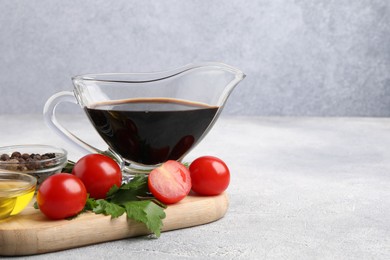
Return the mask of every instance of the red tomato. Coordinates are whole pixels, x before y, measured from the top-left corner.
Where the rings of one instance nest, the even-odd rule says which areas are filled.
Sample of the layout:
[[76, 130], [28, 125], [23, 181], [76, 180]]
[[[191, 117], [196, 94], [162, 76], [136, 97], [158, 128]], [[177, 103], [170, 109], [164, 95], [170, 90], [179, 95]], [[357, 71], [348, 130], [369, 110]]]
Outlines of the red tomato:
[[44, 215], [51, 219], [62, 219], [76, 215], [84, 208], [87, 198], [87, 192], [85, 187], [81, 180], [71, 174], [65, 173], [58, 173], [47, 178], [39, 187], [37, 195], [37, 201], [39, 208]]
[[191, 181], [190, 174], [187, 168], [182, 164], [176, 161], [170, 160], [161, 165], [161, 166], [152, 170], [149, 175], [148, 180], [148, 186], [151, 193], [160, 201], [166, 204], [172, 204], [177, 202], [183, 199], [188, 194], [191, 189]]
[[192, 162], [189, 168], [192, 182], [192, 190], [197, 193], [201, 195], [217, 195], [221, 193], [226, 190], [229, 184], [230, 180], [230, 173], [228, 168], [226, 164], [220, 159], [216, 157], [210, 156], [204, 156], [198, 158]]
[[72, 173], [77, 177], [81, 179], [91, 197], [97, 199], [102, 199], [106, 198], [106, 195], [112, 186], [115, 185], [119, 187], [121, 186], [122, 179], [122, 175], [121, 170], [119, 166], [114, 160], [107, 156], [99, 154], [90, 154], [81, 158], [74, 166]]

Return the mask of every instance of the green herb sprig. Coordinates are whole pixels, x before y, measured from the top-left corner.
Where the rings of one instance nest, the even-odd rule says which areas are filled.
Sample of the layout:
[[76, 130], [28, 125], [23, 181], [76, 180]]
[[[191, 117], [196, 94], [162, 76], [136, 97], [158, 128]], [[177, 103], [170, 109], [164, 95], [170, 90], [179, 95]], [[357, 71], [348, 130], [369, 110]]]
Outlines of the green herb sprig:
[[127, 217], [138, 222], [144, 223], [146, 227], [158, 237], [161, 235], [161, 230], [163, 225], [162, 221], [166, 216], [164, 209], [167, 207], [149, 194], [147, 182], [147, 176], [143, 175], [137, 175], [129, 182], [120, 186], [122, 187], [113, 186], [108, 193], [106, 199], [100, 199], [96, 200], [92, 198], [88, 198], [85, 208], [88, 211], [92, 211], [97, 214], [109, 215], [113, 218], [121, 217], [126, 212]]

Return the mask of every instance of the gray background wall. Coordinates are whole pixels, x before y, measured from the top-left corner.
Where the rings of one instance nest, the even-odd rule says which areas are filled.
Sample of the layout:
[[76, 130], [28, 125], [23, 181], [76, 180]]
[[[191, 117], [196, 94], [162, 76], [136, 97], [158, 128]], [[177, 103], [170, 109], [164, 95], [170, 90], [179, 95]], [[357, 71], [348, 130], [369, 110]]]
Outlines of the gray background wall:
[[222, 61], [243, 70], [248, 76], [233, 93], [223, 114], [258, 115], [329, 116], [390, 116], [390, 0], [294, 0], [255, 0], [191, 1], [176, 0], [154, 1], [116, 1], [0, 0], [0, 113], [40, 113], [47, 98], [55, 92], [71, 89], [70, 77], [77, 74], [101, 72], [144, 72], [173, 68], [194, 61]]

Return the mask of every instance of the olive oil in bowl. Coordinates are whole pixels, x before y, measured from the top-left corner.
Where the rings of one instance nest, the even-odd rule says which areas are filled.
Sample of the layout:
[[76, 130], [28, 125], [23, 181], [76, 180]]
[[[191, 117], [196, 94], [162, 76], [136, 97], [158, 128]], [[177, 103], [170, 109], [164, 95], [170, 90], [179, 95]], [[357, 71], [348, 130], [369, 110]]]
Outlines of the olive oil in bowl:
[[33, 197], [35, 192], [36, 186], [36, 178], [32, 176], [25, 174], [13, 172], [0, 172], [0, 219], [6, 218], [10, 216], [16, 215], [22, 211], [29, 203]]

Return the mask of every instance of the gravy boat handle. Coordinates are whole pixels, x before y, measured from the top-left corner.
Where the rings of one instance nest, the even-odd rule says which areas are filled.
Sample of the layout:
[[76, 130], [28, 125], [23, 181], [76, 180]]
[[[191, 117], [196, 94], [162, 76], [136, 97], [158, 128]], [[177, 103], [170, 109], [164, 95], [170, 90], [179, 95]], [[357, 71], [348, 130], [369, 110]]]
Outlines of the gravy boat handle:
[[72, 133], [68, 130], [57, 120], [56, 113], [56, 109], [59, 104], [63, 102], [69, 102], [74, 104], [78, 104], [73, 92], [67, 91], [62, 91], [53, 95], [49, 98], [45, 104], [44, 108], [43, 113], [44, 120], [48, 127], [66, 141], [72, 144], [80, 150], [85, 153], [107, 153], [100, 150], [95, 147], [90, 145]]

